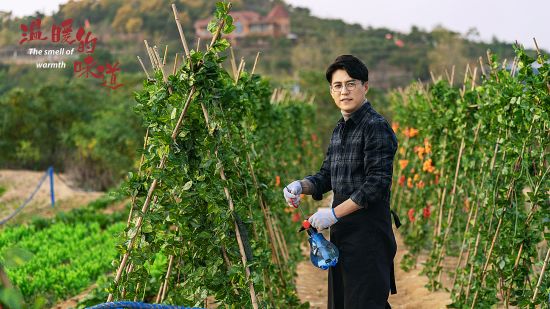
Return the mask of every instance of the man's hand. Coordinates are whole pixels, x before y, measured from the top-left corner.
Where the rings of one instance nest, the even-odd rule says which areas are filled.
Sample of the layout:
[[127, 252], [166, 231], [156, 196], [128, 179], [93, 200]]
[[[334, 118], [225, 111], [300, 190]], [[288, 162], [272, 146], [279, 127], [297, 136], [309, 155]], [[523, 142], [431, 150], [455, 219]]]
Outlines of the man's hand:
[[293, 182], [286, 186], [283, 190], [284, 196], [286, 201], [288, 205], [296, 208], [299, 206], [300, 200], [300, 195], [302, 192], [302, 187], [300, 183], [300, 181], [293, 181]]
[[311, 224], [315, 228], [320, 231], [328, 228], [337, 222], [338, 220], [334, 212], [334, 208], [320, 208], [316, 213], [311, 216], [308, 220]]

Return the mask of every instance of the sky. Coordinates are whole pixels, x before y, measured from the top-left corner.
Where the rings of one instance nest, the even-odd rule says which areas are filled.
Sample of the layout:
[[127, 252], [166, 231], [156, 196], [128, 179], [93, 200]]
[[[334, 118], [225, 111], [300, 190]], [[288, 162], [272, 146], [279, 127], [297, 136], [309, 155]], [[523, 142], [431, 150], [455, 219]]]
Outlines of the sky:
[[[319, 17], [341, 19], [349, 23], [358, 23], [365, 27], [383, 27], [402, 32], [409, 32], [413, 24], [424, 30], [431, 30], [438, 25], [462, 34], [467, 33], [469, 29], [476, 28], [480, 35], [470, 39], [489, 41], [494, 37], [501, 41], [512, 42], [517, 41], [529, 48], [534, 48], [533, 37], [535, 37], [540, 47], [550, 51], [550, 0], [459, 0], [392, 0], [388, 1], [356, 0], [285, 0], [288, 4], [309, 8], [312, 14]], [[49, 14], [57, 9], [59, 4], [67, 2], [66, 0], [0, 0], [0, 11], [12, 11], [14, 15], [21, 16], [33, 14], [37, 10]]]

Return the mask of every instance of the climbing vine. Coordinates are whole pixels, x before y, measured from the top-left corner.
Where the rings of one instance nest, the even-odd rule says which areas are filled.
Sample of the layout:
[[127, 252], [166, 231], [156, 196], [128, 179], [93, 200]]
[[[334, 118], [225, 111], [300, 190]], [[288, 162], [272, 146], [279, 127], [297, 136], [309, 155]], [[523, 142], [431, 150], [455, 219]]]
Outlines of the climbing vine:
[[[548, 247], [550, 214], [548, 199], [550, 189], [548, 156], [550, 143], [550, 82], [548, 57], [539, 52], [535, 58], [531, 57], [520, 47], [516, 46], [516, 58], [511, 67], [499, 62], [495, 55], [488, 53], [488, 64], [484, 64], [480, 57], [481, 83], [477, 85], [477, 68], [468, 69], [462, 88], [454, 86], [451, 80], [439, 80], [431, 88], [417, 83], [405, 90], [392, 93], [392, 101], [396, 116], [394, 126], [400, 137], [401, 145], [396, 166], [393, 206], [410, 219], [403, 232], [410, 250], [402, 265], [405, 269], [415, 266], [418, 253], [424, 249], [429, 249], [429, 256], [422, 271], [430, 278], [428, 286], [434, 290], [442, 287], [442, 276], [448, 275], [452, 283], [448, 288], [451, 292], [455, 308], [482, 308], [500, 304], [524, 307], [547, 303], [550, 290], [550, 276], [547, 271], [550, 252]], [[454, 267], [444, 269], [445, 260]]]
[[313, 144], [310, 130], [314, 106], [304, 101], [287, 96], [273, 98], [272, 89], [264, 78], [244, 70], [244, 65], [232, 76], [221, 66], [227, 59], [221, 55], [229, 46], [229, 42], [221, 36], [233, 29], [229, 3], [218, 3], [215, 18], [208, 27], [215, 37], [205, 50], [190, 50], [183, 64], [174, 75], [167, 76], [162, 66], [158, 66], [154, 77], [144, 82], [143, 89], [136, 93], [136, 111], [144, 120], [148, 129], [140, 171], [129, 174], [123, 193], [133, 197], [135, 205], [128, 226], [119, 246], [120, 259], [116, 260], [117, 275], [110, 289], [110, 299], [137, 299], [152, 302], [196, 306], [214, 302], [237, 308], [264, 308], [301, 307], [293, 283], [295, 264], [300, 258], [299, 241], [296, 226], [284, 211], [285, 206], [281, 196], [280, 180], [287, 181], [291, 175], [310, 173], [320, 161], [314, 157], [323, 155], [308, 153], [313, 157], [303, 161], [305, 150]]

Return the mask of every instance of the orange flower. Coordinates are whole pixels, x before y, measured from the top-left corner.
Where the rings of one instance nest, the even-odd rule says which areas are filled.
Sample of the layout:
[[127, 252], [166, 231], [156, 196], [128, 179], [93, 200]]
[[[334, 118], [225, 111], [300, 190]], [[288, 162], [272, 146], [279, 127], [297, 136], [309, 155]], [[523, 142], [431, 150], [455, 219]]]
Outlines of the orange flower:
[[403, 174], [399, 179], [399, 182], [398, 182], [400, 186], [404, 186], [404, 185], [406, 178]]
[[409, 188], [413, 188], [413, 182], [411, 178], [409, 176], [407, 179], [407, 187]]
[[404, 147], [400, 147], [399, 150], [399, 152], [401, 155], [405, 155], [406, 149]]
[[420, 179], [420, 175], [418, 174], [414, 174], [413, 181], [416, 182]]
[[423, 189], [425, 186], [424, 182], [421, 180], [416, 184], [416, 187], [419, 189]]
[[407, 160], [399, 160], [399, 162], [401, 169], [405, 169], [405, 168], [408, 164], [409, 161]]
[[393, 131], [396, 133], [398, 132], [399, 124], [400, 123], [394, 122], [393, 121], [391, 126]]
[[432, 163], [432, 159], [427, 159], [423, 164], [423, 171], [427, 171], [429, 173], [433, 173], [435, 170], [435, 168]]
[[411, 138], [417, 135], [418, 135], [419, 131], [417, 129], [411, 128], [405, 128], [403, 131], [403, 133], [406, 137]]
[[416, 146], [415, 145], [414, 150], [417, 154], [421, 161], [422, 159], [423, 161], [423, 156], [425, 152], [425, 148], [420, 146]]
[[280, 176], [277, 175], [276, 178], [276, 182], [275, 186], [278, 187], [279, 187], [280, 183]]
[[427, 154], [431, 153], [431, 145], [428, 140], [427, 138], [424, 139], [424, 143], [425, 153]]

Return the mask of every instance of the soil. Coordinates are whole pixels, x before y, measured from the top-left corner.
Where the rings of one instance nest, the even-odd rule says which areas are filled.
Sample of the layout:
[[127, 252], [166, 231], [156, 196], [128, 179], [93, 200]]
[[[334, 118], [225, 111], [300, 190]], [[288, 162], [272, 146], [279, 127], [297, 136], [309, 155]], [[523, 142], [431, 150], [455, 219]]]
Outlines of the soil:
[[[83, 191], [72, 185], [62, 173], [60, 178], [58, 174], [54, 174], [55, 206], [52, 208], [50, 200], [50, 184], [49, 179], [46, 179], [29, 204], [19, 213], [7, 223], [8, 225], [15, 224], [20, 224], [28, 220], [34, 216], [38, 216], [48, 218], [55, 216], [56, 213], [84, 206], [103, 195], [103, 192], [89, 191]], [[0, 170], [0, 186], [7, 190], [0, 197], [0, 219], [4, 219], [8, 216], [24, 202], [33, 192], [43, 176], [46, 172], [41, 172], [21, 170]]]
[[[432, 292], [424, 287], [428, 282], [428, 278], [420, 274], [420, 267], [406, 272], [399, 267], [402, 258], [407, 251], [399, 233], [394, 230], [398, 246], [398, 250], [394, 260], [396, 267], [396, 284], [398, 293], [389, 297], [389, 302], [393, 308], [411, 309], [430, 308], [428, 309], [445, 308], [451, 301], [449, 293], [442, 291]], [[309, 301], [312, 309], [327, 308], [328, 272], [314, 267], [308, 259], [299, 263], [297, 271], [298, 274], [296, 282], [298, 294], [302, 302]], [[419, 259], [421, 261], [422, 255]]]

